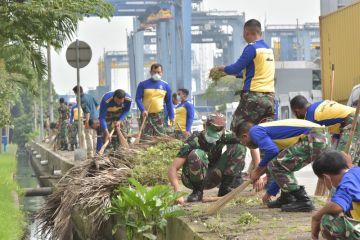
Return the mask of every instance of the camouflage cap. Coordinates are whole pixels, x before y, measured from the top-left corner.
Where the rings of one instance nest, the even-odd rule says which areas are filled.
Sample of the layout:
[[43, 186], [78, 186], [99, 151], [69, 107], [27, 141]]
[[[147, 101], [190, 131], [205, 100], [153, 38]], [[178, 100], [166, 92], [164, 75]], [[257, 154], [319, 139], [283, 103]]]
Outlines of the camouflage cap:
[[225, 116], [223, 114], [216, 112], [211, 114], [210, 114], [207, 119], [207, 124], [210, 125], [211, 125], [217, 128], [221, 128], [225, 127], [226, 121]]

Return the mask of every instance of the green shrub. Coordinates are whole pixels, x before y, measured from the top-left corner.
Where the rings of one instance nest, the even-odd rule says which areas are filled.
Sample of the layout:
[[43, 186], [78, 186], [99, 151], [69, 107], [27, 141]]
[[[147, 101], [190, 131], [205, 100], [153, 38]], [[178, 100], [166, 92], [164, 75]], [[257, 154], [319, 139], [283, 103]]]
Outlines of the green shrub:
[[115, 195], [112, 199], [112, 206], [107, 211], [108, 214], [115, 216], [116, 224], [113, 229], [113, 234], [121, 227], [125, 227], [128, 240], [135, 239], [148, 239], [155, 240], [159, 235], [164, 234], [167, 223], [167, 219], [180, 216], [184, 214], [184, 212], [179, 206], [174, 205], [177, 198], [186, 195], [183, 193], [174, 193], [170, 187], [165, 185], [157, 185], [149, 189], [142, 185], [134, 179], [130, 177], [129, 181], [132, 186], [128, 187], [120, 187], [115, 191]]

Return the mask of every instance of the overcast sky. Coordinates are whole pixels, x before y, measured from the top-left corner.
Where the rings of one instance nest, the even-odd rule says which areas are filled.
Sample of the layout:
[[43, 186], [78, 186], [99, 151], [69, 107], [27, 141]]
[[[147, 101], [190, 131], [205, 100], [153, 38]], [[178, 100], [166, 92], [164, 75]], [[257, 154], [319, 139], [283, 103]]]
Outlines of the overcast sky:
[[[298, 17], [300, 23], [311, 22], [318, 22], [318, 17], [320, 14], [320, 4], [318, 0], [224, 0], [204, 0], [202, 6], [204, 10], [234, 10], [240, 12], [245, 12], [245, 19], [256, 18], [263, 22], [266, 17], [267, 24], [295, 24]], [[93, 56], [89, 65], [85, 68], [81, 70], [81, 84], [85, 89], [97, 87], [98, 81], [98, 69], [97, 64], [99, 59], [103, 54], [104, 50], [126, 50], [126, 34], [132, 30], [132, 17], [114, 17], [110, 22], [96, 18], [90, 18], [85, 20], [80, 24], [78, 34], [79, 39], [87, 42], [91, 47], [93, 52]], [[52, 74], [56, 92], [59, 94], [64, 94], [71, 93], [71, 89], [76, 83], [76, 70], [70, 67], [67, 63], [65, 57], [66, 48], [57, 53], [52, 51]]]

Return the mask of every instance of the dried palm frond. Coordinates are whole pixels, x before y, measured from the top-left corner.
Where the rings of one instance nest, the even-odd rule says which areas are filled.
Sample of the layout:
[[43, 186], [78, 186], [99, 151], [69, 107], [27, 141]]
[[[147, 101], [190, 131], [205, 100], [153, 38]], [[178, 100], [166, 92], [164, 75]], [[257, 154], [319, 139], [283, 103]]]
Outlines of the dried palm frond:
[[[109, 218], [105, 211], [111, 204], [111, 198], [113, 190], [120, 185], [128, 185], [127, 179], [132, 175], [132, 169], [136, 168], [139, 164], [144, 165], [146, 160], [140, 160], [147, 149], [151, 149], [158, 144], [168, 143], [174, 141], [172, 138], [160, 136], [162, 137], [154, 137], [150, 140], [144, 141], [138, 145], [131, 145], [130, 149], [122, 148], [113, 152], [107, 153], [101, 156], [97, 155], [93, 159], [89, 159], [76, 165], [72, 168], [59, 180], [53, 193], [48, 197], [45, 205], [39, 212], [37, 216], [40, 223], [40, 233], [44, 238], [55, 239], [69, 239], [69, 234], [71, 234], [73, 225], [71, 216], [74, 211], [81, 212], [92, 224], [91, 231], [89, 235], [91, 239], [97, 239], [99, 233]], [[153, 161], [152, 158], [147, 161]], [[152, 175], [147, 175], [148, 178]]]

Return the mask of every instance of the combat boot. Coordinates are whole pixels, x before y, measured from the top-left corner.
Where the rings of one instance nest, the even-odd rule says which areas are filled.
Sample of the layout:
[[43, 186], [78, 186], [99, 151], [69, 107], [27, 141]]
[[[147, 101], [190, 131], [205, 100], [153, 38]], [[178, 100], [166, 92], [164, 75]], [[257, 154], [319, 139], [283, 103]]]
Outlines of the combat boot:
[[203, 188], [202, 183], [200, 184], [193, 184], [193, 192], [188, 196], [187, 201], [188, 202], [193, 202], [202, 201], [203, 195]]
[[64, 149], [64, 144], [61, 144], [59, 149], [57, 150], [63, 151]]
[[64, 151], [68, 151], [68, 144], [64, 144], [63, 152]]
[[281, 208], [282, 205], [288, 204], [293, 202], [296, 201], [295, 197], [290, 194], [291, 193], [281, 191], [281, 195], [274, 201], [268, 202], [267, 204], [268, 208]]
[[70, 147], [70, 151], [74, 151], [74, 144], [71, 144]]
[[235, 176], [230, 176], [224, 175], [222, 178], [222, 179], [221, 183], [219, 187], [218, 196], [221, 197], [232, 191], [233, 188], [231, 187], [235, 179]]
[[231, 185], [230, 187], [234, 189], [241, 185], [244, 181], [242, 177], [242, 176], [241, 172], [239, 173], [235, 176], [234, 180]]
[[295, 197], [296, 201], [292, 202], [293, 203], [286, 204], [281, 206], [281, 210], [285, 212], [309, 212], [315, 209], [315, 208], [311, 200], [307, 194], [303, 186], [302, 185], [299, 189], [294, 191], [290, 192], [291, 195]]

